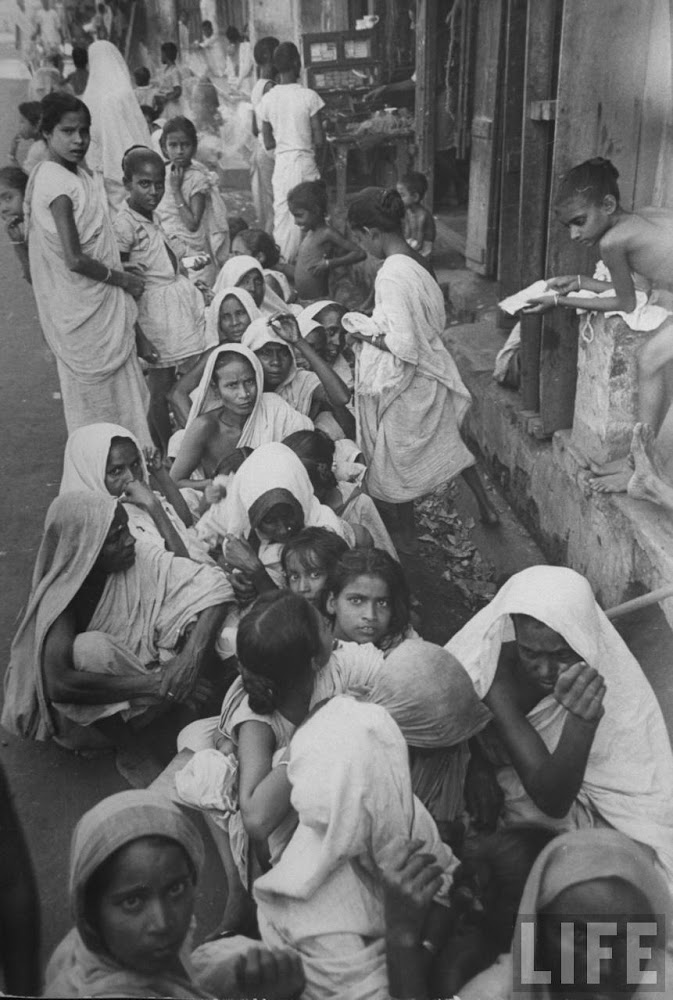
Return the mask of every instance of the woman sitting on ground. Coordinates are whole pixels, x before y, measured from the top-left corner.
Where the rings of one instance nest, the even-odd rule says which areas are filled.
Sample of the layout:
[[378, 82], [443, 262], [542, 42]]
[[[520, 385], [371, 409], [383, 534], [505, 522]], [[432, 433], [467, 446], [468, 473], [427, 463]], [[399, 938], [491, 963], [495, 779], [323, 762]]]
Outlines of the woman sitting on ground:
[[376, 549], [382, 549], [397, 560], [397, 553], [389, 534], [371, 497], [363, 492], [362, 485], [337, 480], [334, 472], [335, 442], [324, 432], [319, 430], [294, 432], [282, 442], [297, 455], [306, 469], [315, 493], [320, 502], [330, 507], [337, 515], [353, 526], [360, 525], [368, 530]]
[[212, 289], [215, 294], [225, 288], [234, 286], [242, 288], [251, 294], [257, 306], [265, 316], [273, 316], [280, 312], [287, 311], [287, 306], [283, 299], [272, 291], [265, 283], [263, 267], [258, 260], [251, 256], [243, 254], [230, 257], [221, 269]]
[[[198, 484], [202, 490], [211, 485], [213, 477], [231, 472], [238, 467], [248, 451], [268, 442], [279, 441], [294, 431], [313, 427], [311, 421], [297, 412], [276, 394], [263, 392], [264, 374], [260, 362], [250, 350], [238, 344], [227, 344], [215, 349], [209, 358], [191, 408], [184, 437], [171, 472], [172, 478], [182, 487], [197, 486], [188, 477], [200, 467], [207, 478]], [[219, 396], [219, 404], [214, 410], [212, 390]]]
[[[266, 391], [274, 391], [299, 412], [315, 420], [322, 411], [335, 411], [341, 423], [345, 423], [349, 430], [355, 431], [354, 420], [346, 409], [350, 396], [349, 390], [330, 366], [301, 334], [295, 316], [285, 314], [270, 320], [263, 318], [251, 322], [243, 335], [242, 343], [256, 354], [264, 369]], [[295, 357], [295, 352], [304, 358], [310, 370], [298, 369]]]
[[284, 949], [271, 953], [255, 941], [241, 937], [205, 944], [189, 955], [197, 881], [204, 864], [204, 847], [197, 829], [176, 804], [146, 790], [122, 792], [104, 799], [82, 817], [74, 832], [71, 853], [69, 891], [75, 926], [57, 947], [47, 967], [45, 997], [169, 997], [183, 1000], [206, 1000], [213, 997], [243, 998], [253, 996], [289, 1000], [300, 992], [305, 984], [300, 961]]
[[55, 499], [49, 509], [33, 575], [33, 586], [25, 616], [14, 640], [6, 682], [2, 724], [16, 734], [41, 741], [53, 736], [68, 747], [129, 744], [129, 731], [120, 721], [143, 725], [178, 702], [196, 707], [219, 693], [201, 679], [208, 671], [216, 682], [220, 666], [214, 655], [214, 641], [234, 594], [220, 569], [176, 557], [155, 546], [131, 537], [125, 508], [109, 495], [89, 492], [63, 494]]
[[[99, 423], [81, 428], [71, 434], [66, 444], [60, 492], [87, 491], [109, 494], [122, 501], [129, 518], [129, 528], [134, 537], [143, 539], [179, 556], [192, 558], [199, 562], [210, 562], [207, 552], [191, 531], [192, 516], [179, 490], [163, 464], [160, 454], [153, 449], [141, 450], [136, 437], [124, 428], [115, 424]], [[149, 484], [150, 473], [160, 490], [155, 492]]]
[[192, 403], [192, 395], [198, 387], [213, 349], [225, 343], [240, 343], [244, 333], [251, 322], [260, 317], [261, 313], [250, 294], [242, 288], [228, 287], [219, 291], [206, 311], [206, 333], [209, 350], [202, 355], [194, 366], [179, 379], [170, 393], [170, 399], [178, 425], [183, 428], [187, 422]]
[[[550, 976], [549, 984], [528, 986], [525, 994], [533, 1000], [561, 1000], [571, 994], [593, 1000], [618, 997], [664, 1000], [670, 995], [673, 904], [664, 879], [640, 845], [614, 830], [592, 829], [568, 833], [554, 838], [537, 858], [528, 877], [519, 908], [517, 928], [511, 954], [501, 956], [496, 964], [459, 989], [461, 1000], [482, 1000], [483, 996], [499, 1000], [514, 1000], [513, 985], [524, 969], [513, 970], [513, 955], [524, 955], [521, 926], [527, 924], [535, 933], [534, 953], [529, 956], [528, 973], [537, 970]], [[592, 922], [600, 922], [601, 929], [614, 924], [615, 934], [602, 929], [600, 957], [596, 947], [595, 967], [590, 967], [590, 930]], [[644, 923], [654, 929], [650, 935], [638, 930]], [[573, 972], [572, 987], [568, 983], [568, 966]], [[573, 929], [568, 942], [568, 924]]]
[[[597, 603], [587, 579], [567, 567], [533, 566], [511, 577], [492, 601], [458, 632], [445, 647], [465, 666], [479, 697], [493, 715], [493, 734], [474, 750], [468, 784], [485, 805], [489, 784], [493, 789], [504, 820], [542, 823], [559, 831], [608, 825], [644, 844], [673, 887], [673, 753], [660, 705], [643, 671]], [[497, 808], [490, 821], [499, 819]]]

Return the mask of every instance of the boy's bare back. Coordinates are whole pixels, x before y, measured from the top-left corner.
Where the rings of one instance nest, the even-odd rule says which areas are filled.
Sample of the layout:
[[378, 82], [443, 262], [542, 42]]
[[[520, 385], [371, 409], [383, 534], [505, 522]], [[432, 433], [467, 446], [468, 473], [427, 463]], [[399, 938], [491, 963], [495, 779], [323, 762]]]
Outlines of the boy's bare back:
[[309, 301], [327, 298], [329, 294], [328, 268], [313, 273], [312, 269], [316, 267], [320, 269], [326, 257], [329, 257], [332, 243], [329, 237], [330, 231], [329, 226], [321, 226], [319, 229], [307, 231], [299, 247], [295, 267], [295, 287], [300, 300]]
[[624, 213], [600, 241], [601, 255], [608, 258], [615, 254], [624, 254], [630, 270], [644, 277], [656, 287], [673, 287], [673, 211], [654, 207], [646, 207], [632, 213]]

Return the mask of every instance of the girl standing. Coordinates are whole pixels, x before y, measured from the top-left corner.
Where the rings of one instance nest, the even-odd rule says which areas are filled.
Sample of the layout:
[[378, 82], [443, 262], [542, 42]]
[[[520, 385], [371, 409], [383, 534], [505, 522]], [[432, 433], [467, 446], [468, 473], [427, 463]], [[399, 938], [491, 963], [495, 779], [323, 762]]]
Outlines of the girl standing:
[[208, 285], [212, 285], [218, 270], [227, 258], [229, 247], [229, 230], [224, 202], [208, 171], [202, 166], [193, 162], [198, 140], [195, 127], [189, 119], [178, 116], [168, 121], [164, 126], [160, 142], [163, 154], [169, 162], [168, 179], [164, 196], [156, 209], [159, 220], [169, 236], [181, 238], [188, 248], [190, 255], [207, 255], [210, 262], [196, 275]]
[[138, 303], [138, 323], [158, 354], [158, 361], [149, 363], [148, 382], [150, 393], [149, 421], [157, 444], [165, 453], [171, 434], [171, 426], [168, 397], [181, 367], [188, 367], [205, 349], [207, 345], [203, 296], [182, 271], [177, 254], [185, 252], [184, 245], [175, 240], [169, 242], [154, 214], [165, 189], [165, 166], [158, 154], [146, 148], [135, 148], [126, 154], [123, 161], [124, 183], [129, 196], [114, 221], [115, 234], [122, 258], [144, 274], [145, 289]]
[[352, 314], [351, 335], [359, 342], [355, 389], [359, 442], [368, 465], [367, 489], [377, 501], [393, 505], [398, 519], [401, 551], [416, 551], [413, 501], [462, 473], [478, 503], [482, 520], [492, 525], [499, 521], [474, 468], [475, 460], [460, 437], [460, 425], [471, 400], [453, 360], [440, 339], [445, 325], [445, 310], [441, 292], [424, 259], [408, 246], [401, 231], [406, 210], [398, 191], [368, 187], [351, 202], [347, 218], [356, 239], [368, 252], [384, 261], [375, 281], [375, 307], [371, 322], [361, 314]]
[[136, 354], [134, 324], [138, 313], [133, 298], [143, 294], [144, 280], [121, 269], [120, 256], [108, 217], [106, 203], [92, 176], [81, 168], [90, 142], [90, 113], [84, 103], [68, 94], [53, 94], [44, 99], [42, 128], [49, 150], [49, 159], [36, 167], [29, 181], [26, 198], [30, 266], [41, 325], [48, 344], [56, 357], [68, 433], [88, 424], [104, 421], [123, 424], [137, 436], [142, 446], [152, 445], [146, 418], [146, 389]]

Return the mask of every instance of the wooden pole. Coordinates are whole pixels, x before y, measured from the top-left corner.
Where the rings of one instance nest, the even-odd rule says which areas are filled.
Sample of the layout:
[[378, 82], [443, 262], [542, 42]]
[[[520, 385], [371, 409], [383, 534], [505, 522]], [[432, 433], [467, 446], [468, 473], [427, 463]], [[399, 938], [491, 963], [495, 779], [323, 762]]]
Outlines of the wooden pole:
[[428, 180], [427, 204], [432, 207], [434, 202], [435, 119], [437, 68], [437, 0], [417, 0], [416, 35], [416, 78], [415, 123], [417, 153], [416, 158], [416, 169], [425, 175]]
[[668, 598], [673, 597], [673, 584], [670, 584], [607, 610], [605, 613], [608, 619], [613, 620], [650, 606], [663, 600]]

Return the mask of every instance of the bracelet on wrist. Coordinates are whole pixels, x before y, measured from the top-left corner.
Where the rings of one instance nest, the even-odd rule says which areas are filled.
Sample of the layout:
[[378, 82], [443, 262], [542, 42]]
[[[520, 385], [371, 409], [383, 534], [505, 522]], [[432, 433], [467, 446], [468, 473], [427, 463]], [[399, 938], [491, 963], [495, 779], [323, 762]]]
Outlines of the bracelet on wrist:
[[577, 276], [577, 291], [580, 291], [581, 289], [581, 276], [579, 273]]
[[106, 267], [106, 274], [104, 278], [102, 279], [103, 283], [110, 284], [111, 284], [111, 281], [113, 273], [111, 269], [108, 267]]
[[424, 939], [421, 943], [421, 947], [426, 951], [433, 957], [436, 957], [439, 952], [439, 948], [434, 942], [429, 939]]

